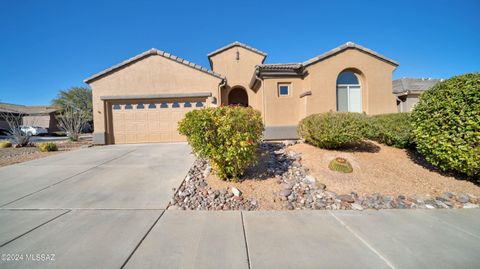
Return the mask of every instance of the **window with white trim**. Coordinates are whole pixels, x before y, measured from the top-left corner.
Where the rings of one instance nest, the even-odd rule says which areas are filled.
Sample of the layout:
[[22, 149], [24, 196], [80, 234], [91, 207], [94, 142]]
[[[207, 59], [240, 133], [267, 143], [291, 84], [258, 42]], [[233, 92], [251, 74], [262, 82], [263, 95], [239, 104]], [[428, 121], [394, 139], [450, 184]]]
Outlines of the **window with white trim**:
[[337, 99], [337, 111], [342, 112], [362, 112], [362, 105], [361, 86], [357, 74], [351, 71], [346, 71], [341, 72], [337, 79], [337, 89], [336, 93]]
[[279, 83], [278, 86], [278, 96], [282, 97], [291, 95], [290, 94], [290, 83]]

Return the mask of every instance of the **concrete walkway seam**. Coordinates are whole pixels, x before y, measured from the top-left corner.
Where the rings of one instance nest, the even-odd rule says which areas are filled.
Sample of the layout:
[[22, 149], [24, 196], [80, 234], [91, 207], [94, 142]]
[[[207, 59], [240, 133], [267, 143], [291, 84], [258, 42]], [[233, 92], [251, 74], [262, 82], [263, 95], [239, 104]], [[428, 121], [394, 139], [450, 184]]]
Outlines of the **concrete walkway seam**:
[[141, 239], [127, 258], [120, 268], [124, 268], [127, 264], [136, 251], [140, 246], [148, 235], [164, 214], [166, 210], [163, 210], [162, 212], [145, 234]]
[[136, 150], [133, 150], [126, 153], [97, 165], [87, 169], [83, 171], [68, 177], [60, 181], [56, 182], [41, 189], [28, 194], [9, 202], [2, 205], [0, 205], [0, 207], [3, 207], [7, 205], [11, 204], [20, 200], [27, 197], [42, 191], [51, 187], [57, 185], [70, 179], [77, 176], [87, 172], [98, 167], [107, 163], [113, 161], [126, 155]]
[[476, 238], [479, 239], [480, 239], [480, 236], [477, 235], [463, 229], [454, 224], [448, 222], [444, 220], [437, 217], [431, 216], [427, 214], [424, 215], [433, 220], [438, 221], [449, 226], [454, 229]]
[[0, 244], [0, 248], [5, 246], [6, 245], [27, 234], [49, 223], [57, 219], [70, 212], [71, 212], [71, 210], [67, 210], [69, 211], [64, 212], [49, 220], [23, 233], [8, 241], [1, 245]]
[[390, 268], [395, 269], [396, 269], [396, 267], [378, 251], [372, 246], [364, 239], [358, 234], [354, 231], [345, 223], [332, 212], [329, 210], [328, 209], [329, 214], [334, 218], [344, 227], [358, 239], [364, 244], [374, 253], [390, 267]]
[[245, 224], [244, 220], [243, 211], [240, 211], [242, 224], [243, 233], [244, 237], [246, 253], [248, 268], [251, 269], [250, 257], [249, 256], [248, 243], [246, 233]]

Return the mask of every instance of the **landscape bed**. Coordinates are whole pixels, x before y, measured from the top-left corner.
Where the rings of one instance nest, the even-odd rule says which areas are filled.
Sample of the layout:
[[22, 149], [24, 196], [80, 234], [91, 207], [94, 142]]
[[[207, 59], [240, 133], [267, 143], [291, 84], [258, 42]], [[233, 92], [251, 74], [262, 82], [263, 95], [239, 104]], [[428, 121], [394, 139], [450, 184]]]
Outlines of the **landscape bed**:
[[[175, 189], [169, 209], [192, 210], [267, 210], [322, 209], [335, 210], [348, 209], [361, 210], [365, 209], [420, 208], [428, 209], [441, 208], [476, 208], [480, 203], [480, 188], [467, 178], [463, 178], [457, 175], [441, 173], [428, 165], [411, 150], [394, 148], [369, 141], [364, 142], [359, 146], [345, 151], [320, 149], [308, 144], [287, 141], [280, 143], [262, 143], [257, 153], [259, 160], [257, 164], [246, 171], [245, 175], [237, 182], [221, 181], [215, 174], [206, 160], [197, 160], [179, 189]], [[329, 170], [328, 163], [336, 157], [346, 158], [352, 165], [353, 173], [342, 173]]]
[[57, 145], [58, 151], [41, 152], [35, 143], [29, 146], [17, 148], [13, 147], [4, 148], [0, 148], [0, 167], [28, 161], [50, 156], [84, 147], [88, 147], [91, 146], [91, 141], [85, 140], [81, 140], [76, 142], [68, 141], [57, 141], [53, 142]]

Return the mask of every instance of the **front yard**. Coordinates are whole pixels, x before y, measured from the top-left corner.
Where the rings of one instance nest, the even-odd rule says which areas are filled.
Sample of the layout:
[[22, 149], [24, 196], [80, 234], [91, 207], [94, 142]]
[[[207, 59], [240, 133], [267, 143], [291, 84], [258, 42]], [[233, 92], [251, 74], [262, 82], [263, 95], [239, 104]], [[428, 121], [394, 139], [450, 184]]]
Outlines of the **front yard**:
[[45, 157], [50, 156], [64, 152], [90, 146], [92, 141], [85, 140], [81, 140], [77, 142], [67, 141], [57, 141], [53, 142], [58, 146], [58, 151], [41, 152], [35, 144], [30, 146], [17, 148], [13, 147], [4, 148], [0, 148], [0, 167], [28, 161]]
[[[263, 143], [257, 153], [259, 158], [258, 164], [246, 171], [246, 175], [237, 182], [220, 181], [206, 161], [197, 161], [184, 182], [172, 199], [171, 208], [197, 210], [277, 210], [310, 209], [352, 209], [361, 210], [367, 208], [379, 209], [402, 208], [471, 208], [479, 205], [480, 187], [467, 179], [439, 172], [427, 165], [410, 150], [394, 148], [369, 141], [356, 148], [345, 151], [320, 149], [305, 143], [295, 143], [288, 141], [284, 143]], [[345, 174], [328, 169], [329, 162], [336, 157], [344, 157], [352, 164], [353, 172]], [[233, 188], [237, 189], [242, 193], [236, 196]]]

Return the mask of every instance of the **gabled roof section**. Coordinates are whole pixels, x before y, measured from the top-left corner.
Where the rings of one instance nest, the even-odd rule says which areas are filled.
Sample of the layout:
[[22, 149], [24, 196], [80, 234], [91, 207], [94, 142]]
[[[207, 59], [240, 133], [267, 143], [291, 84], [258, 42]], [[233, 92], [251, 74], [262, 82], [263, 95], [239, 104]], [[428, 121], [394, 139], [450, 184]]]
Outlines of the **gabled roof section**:
[[443, 79], [421, 78], [402, 78], [395, 80], [392, 82], [393, 86], [393, 93], [397, 94], [406, 93], [415, 93], [415, 92], [419, 93], [425, 91], [429, 89], [439, 82], [443, 81], [441, 80]]
[[212, 52], [207, 55], [208, 57], [209, 58], [224, 51], [234, 47], [241, 47], [245, 49], [249, 50], [253, 52], [261, 55], [265, 57], [267, 56], [267, 53], [261, 51], [257, 49], [240, 42], [236, 41], [216, 50]]
[[303, 64], [305, 67], [335, 55], [345, 50], [350, 49], [356, 49], [362, 51], [375, 57], [386, 62], [395, 66], [399, 66], [399, 63], [378, 53], [374, 51], [359, 45], [352, 42], [348, 42], [335, 48], [318, 56], [304, 62]]
[[100, 78], [105, 76], [123, 67], [141, 60], [145, 58], [150, 56], [155, 55], [161, 56], [179, 63], [190, 67], [197, 70], [208, 74], [223, 80], [225, 78], [221, 75], [213, 71], [184, 59], [166, 52], [153, 48], [120, 63], [102, 71], [84, 80], [85, 83], [89, 83]]

